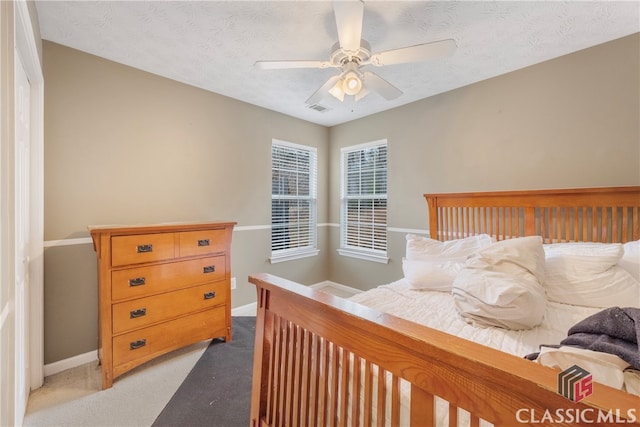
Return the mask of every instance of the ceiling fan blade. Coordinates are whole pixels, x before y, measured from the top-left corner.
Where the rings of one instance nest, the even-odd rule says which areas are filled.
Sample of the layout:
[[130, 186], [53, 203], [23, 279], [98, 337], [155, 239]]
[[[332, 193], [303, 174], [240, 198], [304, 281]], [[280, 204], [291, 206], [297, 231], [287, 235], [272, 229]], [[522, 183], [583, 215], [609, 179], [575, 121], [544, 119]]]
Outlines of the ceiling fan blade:
[[376, 74], [371, 72], [364, 72], [363, 75], [363, 83], [365, 87], [370, 90], [374, 91], [378, 93], [386, 99], [391, 100], [398, 98], [403, 92]]
[[336, 75], [327, 80], [312, 96], [305, 101], [305, 105], [312, 105], [316, 104], [322, 100], [325, 96], [329, 95], [329, 90], [331, 90], [340, 79], [341, 77], [340, 75]]
[[367, 62], [373, 65], [378, 66], [398, 64], [423, 61], [451, 56], [455, 51], [457, 46], [453, 39], [444, 40], [417, 45], [373, 54]]
[[357, 102], [369, 94], [369, 91], [364, 85], [361, 90], [355, 95], [354, 96], [355, 101]]
[[364, 3], [360, 0], [334, 0], [333, 5], [337, 28], [340, 47], [347, 52], [356, 52], [360, 47], [361, 43], [364, 8]]
[[329, 61], [307, 60], [276, 60], [272, 61], [257, 61], [254, 65], [258, 68], [266, 70], [273, 69], [283, 69], [306, 68], [328, 68], [333, 66]]

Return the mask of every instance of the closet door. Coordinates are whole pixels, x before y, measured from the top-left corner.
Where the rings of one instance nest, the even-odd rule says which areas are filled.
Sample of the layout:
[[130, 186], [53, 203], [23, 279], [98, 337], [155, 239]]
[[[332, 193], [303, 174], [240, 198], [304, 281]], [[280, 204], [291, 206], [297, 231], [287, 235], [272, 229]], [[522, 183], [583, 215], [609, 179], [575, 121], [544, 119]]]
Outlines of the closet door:
[[16, 425], [21, 425], [29, 394], [29, 335], [29, 276], [30, 208], [30, 85], [18, 52], [15, 51], [15, 178], [14, 182], [15, 188], [15, 288], [15, 419]]

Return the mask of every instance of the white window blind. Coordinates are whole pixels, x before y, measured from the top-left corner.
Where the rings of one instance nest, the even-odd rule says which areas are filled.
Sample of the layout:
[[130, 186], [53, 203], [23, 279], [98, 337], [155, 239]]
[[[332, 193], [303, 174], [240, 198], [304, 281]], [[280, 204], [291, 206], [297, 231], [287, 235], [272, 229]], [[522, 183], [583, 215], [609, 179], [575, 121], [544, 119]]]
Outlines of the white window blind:
[[271, 237], [272, 261], [291, 259], [317, 254], [316, 243], [316, 218], [317, 156], [315, 148], [281, 141], [274, 140], [272, 144], [272, 232]]
[[342, 190], [341, 253], [347, 255], [366, 254], [365, 258], [376, 258], [383, 259], [386, 263], [387, 236], [387, 140], [342, 149]]

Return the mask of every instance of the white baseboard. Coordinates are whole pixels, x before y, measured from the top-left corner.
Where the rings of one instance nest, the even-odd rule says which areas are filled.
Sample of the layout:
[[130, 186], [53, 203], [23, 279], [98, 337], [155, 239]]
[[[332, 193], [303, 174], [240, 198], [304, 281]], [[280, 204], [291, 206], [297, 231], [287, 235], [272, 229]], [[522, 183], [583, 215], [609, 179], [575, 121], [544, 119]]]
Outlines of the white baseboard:
[[48, 364], [44, 365], [44, 375], [45, 377], [53, 375], [66, 370], [80, 366], [85, 364], [94, 362], [98, 363], [98, 356], [97, 349], [83, 354], [77, 355], [72, 357]]
[[253, 303], [248, 304], [234, 308], [231, 311], [231, 315], [234, 316], [255, 316], [257, 309], [257, 302], [253, 302]]

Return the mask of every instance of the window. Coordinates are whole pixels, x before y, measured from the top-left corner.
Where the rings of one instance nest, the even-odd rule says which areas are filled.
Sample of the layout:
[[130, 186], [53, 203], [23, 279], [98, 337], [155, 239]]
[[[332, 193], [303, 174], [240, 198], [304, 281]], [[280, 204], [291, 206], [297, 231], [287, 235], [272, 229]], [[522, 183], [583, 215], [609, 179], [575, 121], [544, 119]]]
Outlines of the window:
[[388, 263], [387, 252], [387, 141], [383, 140], [342, 149], [341, 232], [341, 244], [339, 254]]
[[300, 258], [317, 254], [316, 243], [316, 196], [317, 152], [315, 148], [274, 140], [272, 144], [272, 207], [271, 262], [277, 262]]

